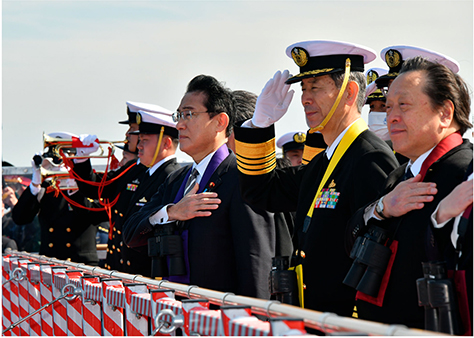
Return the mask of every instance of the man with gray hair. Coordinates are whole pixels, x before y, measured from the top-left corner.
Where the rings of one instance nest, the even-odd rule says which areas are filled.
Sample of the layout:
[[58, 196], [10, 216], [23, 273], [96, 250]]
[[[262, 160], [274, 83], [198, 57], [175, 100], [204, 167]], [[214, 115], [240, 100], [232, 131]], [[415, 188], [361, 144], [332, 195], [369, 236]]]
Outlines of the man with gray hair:
[[[345, 274], [351, 263], [344, 241], [347, 221], [354, 212], [377, 195], [388, 173], [399, 165], [387, 144], [367, 129], [360, 113], [365, 101], [365, 79], [363, 73], [365, 64], [375, 59], [375, 53], [367, 48], [355, 44], [333, 41], [307, 41], [288, 46], [286, 53], [300, 66], [300, 73], [290, 78], [288, 71], [278, 72], [266, 85], [258, 98], [254, 116], [240, 127], [234, 127], [237, 143], [237, 159], [243, 196], [249, 203], [273, 212], [296, 211], [293, 265], [300, 278], [299, 293], [300, 305], [306, 308], [348, 316], [352, 314], [356, 292], [342, 283]], [[301, 98], [309, 131], [308, 139], [320, 130], [328, 147], [312, 159], [307, 165], [280, 169], [276, 168], [274, 125], [286, 112], [295, 91], [289, 91], [289, 84], [301, 82], [302, 94]]]

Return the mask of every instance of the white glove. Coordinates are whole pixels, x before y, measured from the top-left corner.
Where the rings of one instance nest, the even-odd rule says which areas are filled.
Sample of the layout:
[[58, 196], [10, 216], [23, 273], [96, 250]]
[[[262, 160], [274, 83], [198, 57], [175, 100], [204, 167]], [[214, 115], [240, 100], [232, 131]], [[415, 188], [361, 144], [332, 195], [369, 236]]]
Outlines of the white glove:
[[[90, 147], [80, 147], [76, 148], [76, 155], [79, 156], [86, 156], [97, 151], [99, 147], [99, 145], [96, 141], [98, 136], [94, 135], [86, 134], [82, 134], [78, 137], [83, 145], [86, 146], [93, 145]], [[75, 159], [74, 162], [77, 163], [85, 162], [87, 159], [85, 158], [83, 159]]]
[[281, 118], [285, 114], [294, 95], [294, 90], [289, 91], [290, 85], [284, 83], [289, 77], [289, 71], [286, 70], [282, 72], [277, 71], [272, 79], [269, 80], [258, 97], [256, 104], [255, 112], [252, 119], [252, 124], [257, 127], [261, 128], [265, 128], [273, 124]]
[[[31, 160], [32, 172], [32, 179], [30, 185], [30, 189], [31, 193], [35, 196], [38, 195], [39, 192], [41, 188], [41, 185], [40, 187], [42, 181], [41, 176], [40, 166], [37, 166], [34, 160], [34, 159]], [[41, 155], [40, 153], [36, 153], [35, 155]]]
[[[34, 160], [34, 159], [31, 160], [32, 172], [32, 178], [31, 183], [35, 184], [36, 185], [41, 185], [41, 181], [42, 181], [41, 177], [41, 173], [40, 169], [41, 165], [39, 165], [37, 166]], [[35, 156], [37, 155], [41, 156], [41, 154], [40, 153], [36, 153]]]

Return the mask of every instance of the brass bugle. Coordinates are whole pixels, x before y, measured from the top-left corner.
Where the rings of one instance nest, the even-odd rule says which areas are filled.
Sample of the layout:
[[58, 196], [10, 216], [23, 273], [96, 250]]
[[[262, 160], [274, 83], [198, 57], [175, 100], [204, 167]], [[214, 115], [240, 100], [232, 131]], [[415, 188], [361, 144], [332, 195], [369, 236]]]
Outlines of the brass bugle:
[[42, 182], [43, 182], [47, 179], [51, 179], [51, 185], [56, 187], [61, 190], [77, 190], [78, 188], [76, 183], [74, 186], [68, 186], [67, 184], [63, 184], [64, 181], [70, 178], [70, 175], [66, 168], [58, 171], [54, 170], [49, 170], [42, 167], [41, 166], [40, 170]]
[[[43, 133], [43, 149], [47, 148], [54, 148], [54, 152], [56, 156], [61, 157], [60, 150], [64, 148], [76, 148], [72, 146], [73, 140], [71, 139], [55, 138]], [[112, 141], [98, 140], [99, 146], [101, 151], [99, 155], [90, 155], [84, 156], [70, 155], [63, 152], [64, 156], [71, 159], [76, 158], [107, 158], [108, 154], [104, 155], [105, 151], [101, 144], [106, 144], [110, 146], [112, 150], [113, 155], [115, 151], [115, 144], [128, 142], [126, 140], [118, 141]]]

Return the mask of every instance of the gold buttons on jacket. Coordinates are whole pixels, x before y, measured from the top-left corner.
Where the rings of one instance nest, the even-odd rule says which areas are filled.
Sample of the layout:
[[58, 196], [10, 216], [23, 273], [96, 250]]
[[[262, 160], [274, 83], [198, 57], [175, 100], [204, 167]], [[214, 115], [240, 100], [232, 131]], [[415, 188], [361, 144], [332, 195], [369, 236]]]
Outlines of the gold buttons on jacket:
[[121, 213], [118, 215], [121, 217], [123, 217], [123, 214]]
[[121, 246], [123, 246], [123, 242], [121, 240], [120, 245]]
[[112, 245], [112, 249], [115, 249], [115, 245]]
[[121, 232], [119, 229], [117, 232], [120, 236]]
[[127, 265], [130, 266], [131, 265], [130, 261], [127, 261]]
[[66, 243], [66, 247], [69, 247], [67, 248], [71, 247], [71, 244], [70, 243]]
[[303, 284], [303, 289], [306, 290], [306, 284]]
[[71, 228], [66, 228], [67, 233], [68, 232], [71, 232]]
[[120, 263], [123, 264], [123, 259], [120, 259]]
[[113, 227], [113, 231], [116, 231], [116, 227]]
[[301, 250], [300, 255], [302, 258], [305, 258], [305, 252]]
[[116, 209], [114, 211], [116, 215], [118, 212], [118, 210]]
[[53, 247], [53, 243], [49, 243], [49, 247], [52, 248]]
[[117, 252], [120, 252], [120, 250], [121, 249], [117, 248]]
[[54, 230], [54, 228], [49, 228], [49, 232], [53, 232]]

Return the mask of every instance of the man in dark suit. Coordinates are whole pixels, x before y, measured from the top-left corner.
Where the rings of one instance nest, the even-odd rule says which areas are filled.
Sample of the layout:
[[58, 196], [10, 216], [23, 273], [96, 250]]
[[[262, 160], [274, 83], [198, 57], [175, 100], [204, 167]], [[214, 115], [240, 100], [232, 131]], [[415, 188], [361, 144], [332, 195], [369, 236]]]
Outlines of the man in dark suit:
[[[151, 276], [151, 261], [146, 251], [137, 251], [126, 246], [123, 240], [123, 224], [126, 219], [146, 205], [158, 188], [163, 182], [169, 173], [181, 167], [176, 160], [175, 152], [178, 144], [178, 133], [172, 120], [171, 111], [155, 105], [154, 112], [138, 110], [136, 118], [139, 130], [131, 132], [138, 135], [139, 141], [137, 146], [139, 161], [135, 162], [130, 162], [116, 171], [108, 173], [107, 180], [112, 183], [105, 187], [100, 197], [111, 201], [118, 199], [111, 211], [111, 229], [109, 229], [109, 237], [106, 261], [106, 268], [123, 272], [139, 274], [146, 276]], [[80, 163], [75, 163], [74, 170], [79, 176], [90, 181], [101, 182], [102, 176], [92, 172], [90, 160]], [[99, 197], [97, 186], [93, 186], [83, 182], [78, 182], [79, 188], [90, 196]], [[95, 144], [92, 148], [81, 148], [81, 151], [91, 152], [98, 146], [95, 142], [96, 135], [88, 135], [82, 137], [84, 145]]]
[[[374, 287], [366, 289], [369, 283], [358, 283], [357, 279], [350, 283], [360, 291], [357, 295], [357, 306], [359, 318], [381, 322], [403, 324], [411, 327], [424, 328], [424, 310], [418, 304], [416, 280], [423, 277], [422, 262], [443, 259], [444, 248], [449, 245], [452, 223], [438, 230], [431, 226], [430, 218], [440, 201], [464, 180], [466, 171], [473, 157], [471, 142], [461, 139], [464, 132], [472, 126], [469, 120], [470, 100], [468, 87], [460, 77], [442, 63], [432, 62], [422, 56], [405, 60], [399, 75], [392, 83], [387, 95], [387, 121], [394, 150], [409, 158], [409, 162], [393, 171], [388, 177], [383, 191], [377, 200], [360, 209], [351, 220], [347, 235], [353, 241], [361, 237], [378, 249], [376, 255], [368, 255], [365, 261], [371, 267], [375, 262], [377, 274], [383, 280]], [[382, 234], [378, 242], [368, 235], [376, 233]], [[381, 251], [387, 251], [385, 263], [381, 258]], [[357, 260], [363, 259], [357, 255]]]
[[171, 259], [172, 255], [161, 246], [162, 257], [155, 257], [166, 265], [152, 277], [165, 277], [169, 274], [169, 280], [237, 294], [269, 299], [268, 274], [271, 269], [271, 259], [274, 255], [275, 229], [272, 215], [263, 211], [256, 210], [244, 203], [239, 192], [238, 178], [235, 157], [225, 144], [232, 129], [235, 111], [232, 93], [214, 78], [210, 76], [199, 75], [191, 81], [174, 117], [177, 122], [181, 150], [193, 158], [194, 163], [171, 174], [146, 206], [129, 218], [124, 226], [124, 238], [129, 247], [151, 246], [159, 240], [163, 243], [167, 239], [159, 234], [165, 229], [171, 227], [175, 230], [172, 235], [179, 239], [178, 245], [182, 243], [182, 253], [184, 269], [178, 271], [176, 261]]
[[[388, 173], [396, 167], [397, 163], [388, 145], [368, 130], [360, 115], [365, 96], [364, 64], [376, 58], [373, 52], [364, 47], [348, 43], [321, 41], [306, 41], [287, 47], [287, 53], [300, 67], [300, 74], [290, 78], [288, 71], [276, 73], [263, 89], [258, 99], [254, 116], [239, 128], [235, 128], [238, 167], [240, 172], [241, 188], [244, 199], [251, 204], [272, 212], [296, 211], [294, 238], [295, 248], [293, 263], [298, 273], [302, 270], [300, 293], [300, 305], [310, 309], [333, 312], [345, 316], [350, 316], [353, 310], [355, 291], [342, 284], [346, 269], [350, 267], [351, 261], [344, 245], [344, 236], [348, 219], [358, 208], [374, 198], [378, 193]], [[316, 155], [307, 165], [278, 169], [275, 163], [274, 123], [285, 114], [293, 94], [288, 84], [300, 82], [303, 90], [302, 99], [307, 123], [310, 128], [306, 142], [312, 144], [313, 131], [320, 131], [328, 148]], [[333, 163], [335, 169], [330, 172]]]

